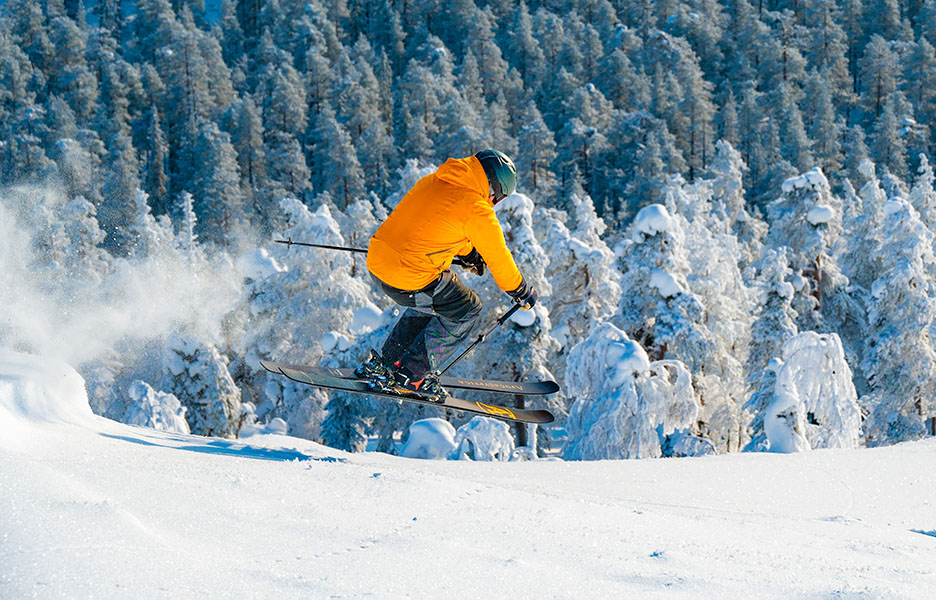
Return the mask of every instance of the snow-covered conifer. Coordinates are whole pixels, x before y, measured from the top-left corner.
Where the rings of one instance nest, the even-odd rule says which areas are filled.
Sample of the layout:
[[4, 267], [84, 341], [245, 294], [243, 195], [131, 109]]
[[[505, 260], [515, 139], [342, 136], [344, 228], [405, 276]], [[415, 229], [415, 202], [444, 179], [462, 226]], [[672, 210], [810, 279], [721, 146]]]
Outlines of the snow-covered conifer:
[[246, 228], [246, 212], [244, 195], [241, 189], [237, 163], [237, 156], [228, 133], [220, 131], [215, 123], [207, 123], [199, 129], [195, 150], [200, 162], [201, 166], [193, 180], [191, 191], [195, 200], [195, 210], [199, 217], [198, 221], [201, 238], [221, 245], [235, 245]]
[[846, 361], [842, 342], [837, 334], [819, 334], [809, 330], [784, 341], [782, 355], [783, 362], [777, 373], [777, 396], [783, 391], [794, 389], [804, 408], [806, 420], [804, 432], [811, 448], [856, 448], [861, 434], [861, 413], [855, 388], [852, 379], [852, 372]]
[[936, 189], [934, 189], [934, 173], [933, 168], [926, 156], [921, 154], [918, 175], [908, 197], [909, 201], [917, 211], [924, 224], [932, 231], [936, 231]]
[[613, 253], [601, 238], [606, 226], [595, 213], [589, 196], [572, 198], [571, 202], [578, 215], [575, 231], [569, 231], [564, 222], [558, 218], [548, 218], [548, 227], [543, 241], [544, 249], [550, 260], [549, 264], [550, 282], [555, 292], [550, 304], [554, 335], [567, 350], [587, 337], [592, 327], [613, 316], [621, 297], [620, 274], [617, 270]]
[[566, 377], [567, 393], [576, 400], [571, 410], [566, 427], [568, 438], [562, 454], [568, 460], [620, 459], [658, 457], [662, 455], [662, 444], [668, 435], [694, 426], [699, 407], [692, 386], [690, 373], [680, 361], [650, 361], [642, 347], [611, 323], [604, 323], [592, 331], [591, 337], [576, 346], [570, 353]]
[[752, 327], [752, 336], [746, 372], [754, 374], [766, 367], [770, 359], [781, 356], [781, 350], [784, 342], [796, 334], [798, 330], [795, 320], [797, 316], [791, 305], [795, 291], [790, 281], [793, 277], [793, 272], [789, 266], [786, 246], [776, 250], [772, 249], [767, 250], [763, 258], [755, 264], [756, 274], [755, 284], [758, 293], [757, 310], [757, 318]]
[[179, 335], [174, 335], [166, 343], [162, 389], [176, 396], [187, 408], [186, 417], [193, 433], [223, 437], [231, 437], [235, 433], [240, 415], [241, 392], [232, 379], [227, 367], [229, 361], [211, 344], [207, 344]]
[[135, 254], [141, 258], [154, 255], [170, 248], [174, 245], [175, 238], [171, 223], [167, 215], [162, 215], [158, 218], [153, 216], [148, 200], [148, 196], [143, 190], [137, 189], [134, 198], [135, 217], [132, 227], [137, 240]]
[[880, 243], [880, 234], [883, 223], [883, 206], [888, 199], [876, 175], [875, 165], [868, 159], [861, 163], [859, 170], [862, 180], [862, 185], [858, 193], [860, 200], [860, 210], [854, 213], [854, 219], [844, 223], [847, 234], [847, 245], [840, 261], [844, 272], [852, 282], [865, 290], [870, 290], [872, 283], [881, 271], [879, 263], [880, 257], [875, 253]]
[[872, 285], [868, 317], [869, 327], [863, 366], [872, 391], [861, 400], [870, 413], [865, 423], [865, 435], [869, 445], [877, 446], [920, 437], [924, 434], [924, 419], [932, 416], [936, 409], [933, 399], [936, 394], [936, 352], [933, 345], [932, 334], [936, 316], [936, 289], [933, 278], [936, 273], [936, 258], [933, 251], [933, 235], [920, 220], [916, 210], [903, 199], [895, 199], [885, 203], [883, 237], [876, 251], [881, 263], [880, 274]]
[[834, 299], [838, 306], [837, 312], [844, 312], [845, 299], [837, 297], [847, 293], [848, 279], [841, 273], [834, 257], [836, 245], [843, 232], [843, 206], [841, 200], [831, 193], [830, 185], [823, 172], [817, 168], [783, 182], [781, 196], [769, 206], [771, 229], [769, 240], [772, 247], [787, 246], [791, 269], [801, 278], [793, 281], [796, 292], [794, 307], [799, 314], [798, 324], [801, 330], [826, 330], [830, 327], [822, 320], [830, 311], [824, 310], [826, 303]]
[[161, 431], [176, 433], [187, 434], [191, 432], [189, 425], [185, 418], [187, 407], [181, 405], [180, 401], [174, 395], [156, 390], [143, 381], [137, 380], [130, 385], [128, 392], [130, 405], [121, 420], [126, 424], [152, 428]]

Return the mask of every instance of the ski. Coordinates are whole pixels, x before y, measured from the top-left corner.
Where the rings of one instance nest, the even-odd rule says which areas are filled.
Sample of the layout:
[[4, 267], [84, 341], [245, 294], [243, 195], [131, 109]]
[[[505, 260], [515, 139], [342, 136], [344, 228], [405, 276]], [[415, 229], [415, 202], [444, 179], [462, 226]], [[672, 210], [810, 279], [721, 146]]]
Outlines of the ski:
[[[559, 385], [554, 381], [515, 382], [458, 377], [442, 376], [440, 382], [445, 389], [456, 389], [480, 391], [486, 391], [495, 393], [517, 395], [547, 395], [559, 391]], [[330, 368], [285, 364], [284, 366], [297, 370], [315, 370], [320, 372], [325, 371], [329, 376], [356, 381], [367, 381], [355, 375], [353, 369], [341, 368]]]
[[348, 370], [319, 367], [290, 365], [266, 361], [259, 361], [267, 371], [284, 376], [296, 382], [324, 388], [363, 394], [372, 396], [389, 398], [449, 409], [468, 412], [511, 421], [530, 423], [551, 423], [555, 417], [547, 410], [510, 408], [505, 406], [461, 399], [449, 396], [442, 401], [436, 401], [430, 397], [404, 388], [396, 388], [397, 392], [385, 392], [370, 389], [366, 382], [353, 376], [349, 377], [342, 376], [342, 372]]

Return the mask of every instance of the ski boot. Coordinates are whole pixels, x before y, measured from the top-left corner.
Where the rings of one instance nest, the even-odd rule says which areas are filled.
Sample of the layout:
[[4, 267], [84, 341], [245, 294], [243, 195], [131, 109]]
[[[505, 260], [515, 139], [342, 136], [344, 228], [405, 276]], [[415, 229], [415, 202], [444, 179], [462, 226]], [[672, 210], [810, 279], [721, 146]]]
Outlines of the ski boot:
[[426, 374], [421, 380], [411, 381], [401, 369], [395, 372], [398, 386], [410, 390], [417, 392], [432, 402], [443, 403], [449, 395], [448, 391], [443, 388], [440, 381], [440, 375], [436, 370]]
[[375, 391], [390, 392], [395, 384], [395, 377], [394, 370], [389, 366], [385, 364], [380, 354], [371, 349], [367, 360], [356, 368], [354, 371], [355, 376], [367, 381], [367, 385]]

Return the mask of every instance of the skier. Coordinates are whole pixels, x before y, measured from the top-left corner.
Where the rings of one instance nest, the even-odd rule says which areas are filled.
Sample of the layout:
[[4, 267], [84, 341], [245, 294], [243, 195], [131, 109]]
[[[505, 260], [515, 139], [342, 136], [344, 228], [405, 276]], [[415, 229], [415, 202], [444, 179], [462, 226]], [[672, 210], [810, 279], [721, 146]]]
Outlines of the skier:
[[375, 281], [392, 300], [406, 309], [384, 342], [381, 353], [371, 350], [368, 360], [355, 370], [356, 376], [368, 378], [376, 389], [387, 390], [402, 387], [442, 399], [448, 394], [440, 384], [438, 369], [478, 324], [482, 306], [480, 299], [450, 268], [454, 259], [479, 276], [488, 268], [498, 286], [527, 310], [535, 304], [538, 295], [520, 273], [508, 248], [494, 209], [495, 205], [516, 190], [516, 169], [510, 158], [496, 150], [485, 150], [473, 156], [448, 160], [435, 171], [417, 182], [370, 239], [367, 256], [367, 267]]

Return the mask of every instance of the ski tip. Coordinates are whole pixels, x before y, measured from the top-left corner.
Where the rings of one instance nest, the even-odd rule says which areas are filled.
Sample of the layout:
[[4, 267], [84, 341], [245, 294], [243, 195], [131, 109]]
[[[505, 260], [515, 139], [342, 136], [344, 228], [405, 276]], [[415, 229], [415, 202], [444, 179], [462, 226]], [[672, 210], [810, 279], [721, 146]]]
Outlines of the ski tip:
[[556, 382], [552, 381], [544, 381], [543, 384], [545, 390], [543, 394], [550, 394], [558, 392], [560, 390], [560, 386]]
[[262, 367], [266, 370], [272, 373], [281, 375], [284, 374], [283, 372], [276, 363], [269, 361], [260, 360], [259, 362]]

